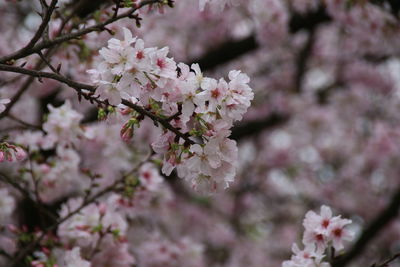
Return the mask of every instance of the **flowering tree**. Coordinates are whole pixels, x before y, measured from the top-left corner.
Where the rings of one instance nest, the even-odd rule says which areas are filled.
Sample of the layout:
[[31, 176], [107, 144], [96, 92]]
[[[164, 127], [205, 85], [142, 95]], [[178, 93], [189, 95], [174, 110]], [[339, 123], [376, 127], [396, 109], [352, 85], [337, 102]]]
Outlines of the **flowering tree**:
[[395, 263], [399, 255], [400, 222], [397, 217], [400, 206], [400, 123], [399, 109], [400, 105], [400, 4], [394, 0], [370, 1], [362, 0], [115, 0], [5, 0], [0, 2], [0, 131], [0, 266], [68, 267], [145, 266], [277, 266], [292, 267], [387, 266]]

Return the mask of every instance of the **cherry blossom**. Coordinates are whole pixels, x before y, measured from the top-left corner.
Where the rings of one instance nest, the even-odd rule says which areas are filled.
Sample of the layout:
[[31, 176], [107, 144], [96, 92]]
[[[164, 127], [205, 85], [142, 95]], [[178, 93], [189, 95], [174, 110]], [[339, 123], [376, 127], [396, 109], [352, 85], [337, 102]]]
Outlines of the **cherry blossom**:
[[19, 146], [10, 144], [6, 142], [2, 142], [4, 143], [0, 143], [0, 163], [6, 161], [10, 162], [15, 161], [23, 161], [27, 156], [27, 154], [23, 148]]
[[66, 101], [63, 105], [57, 108], [50, 105], [48, 107], [50, 112], [47, 118], [47, 121], [43, 124], [43, 128], [47, 134], [45, 138], [47, 140], [50, 147], [54, 147], [55, 143], [66, 144], [76, 142], [78, 137], [84, 133], [80, 127], [79, 123], [82, 118], [82, 115], [76, 111], [72, 109], [70, 101]]
[[343, 241], [352, 241], [354, 237], [354, 232], [353, 232], [344, 226], [352, 223], [352, 221], [347, 219], [342, 219], [340, 215], [333, 217], [331, 209], [327, 206], [323, 205], [320, 210], [320, 214], [318, 214], [313, 211], [308, 211], [303, 222], [305, 230], [303, 237], [304, 250], [300, 250], [296, 244], [293, 244], [292, 249], [294, 254], [290, 261], [286, 261], [282, 263], [282, 267], [299, 266], [330, 266], [330, 264], [325, 262], [325, 252], [331, 245], [336, 251], [340, 252], [344, 248]]
[[[254, 95], [248, 84], [250, 80], [248, 76], [238, 71], [229, 72], [229, 83], [222, 78], [218, 81], [211, 78], [203, 77], [198, 65], [192, 64], [193, 72], [191, 72], [188, 66], [182, 63], [177, 64], [173, 59], [167, 57], [168, 48], [144, 48], [142, 40], [135, 48], [126, 44], [134, 44], [136, 40], [132, 36], [128, 29], [124, 28], [125, 41], [119, 41], [115, 39], [109, 40], [107, 48], [103, 48], [100, 53], [104, 61], [100, 63], [98, 70], [90, 70], [93, 82], [97, 83], [100, 97], [109, 99], [111, 104], [117, 104], [123, 96], [133, 97], [136, 103], [151, 108], [156, 112], [163, 112], [167, 117], [178, 113], [178, 106], [181, 105], [181, 111], [179, 115], [173, 122], [174, 126], [191, 133], [187, 126], [198, 120], [198, 126], [192, 127], [193, 135], [197, 132], [196, 127], [200, 127], [200, 133], [207, 132], [211, 138], [218, 133], [212, 131], [213, 125], [220, 115], [228, 122], [225, 126], [223, 138], [217, 138], [203, 139], [204, 147], [197, 144], [191, 145], [189, 149], [185, 149], [185, 143], [175, 142], [173, 134], [165, 140], [166, 134], [161, 136], [157, 144], [153, 144], [153, 148], [158, 153], [165, 153], [163, 173], [169, 175], [174, 168], [178, 168], [178, 175], [183, 177], [191, 183], [193, 188], [198, 189], [200, 184], [207, 185], [203, 188], [207, 191], [215, 191], [221, 187], [227, 188], [234, 179], [235, 173], [234, 163], [237, 157], [236, 143], [229, 140], [229, 129], [232, 125], [233, 121], [240, 120], [250, 105]], [[139, 123], [137, 119], [131, 118], [121, 128], [121, 138], [128, 142], [133, 136], [134, 125]], [[146, 67], [135, 67], [133, 73], [131, 67], [142, 63], [143, 59], [149, 59]], [[125, 84], [136, 84], [134, 90], [130, 90], [130, 86], [119, 86], [121, 82]], [[123, 55], [137, 55], [131, 57]], [[161, 144], [164, 140], [168, 144]], [[164, 147], [161, 151], [158, 147]], [[103, 77], [104, 72], [108, 75]]]
[[[47, 0], [19, 1], [0, 1], [0, 16], [6, 23], [0, 23], [0, 223], [0, 266], [77, 267], [183, 266], [192, 267], [217, 266], [225, 267], [294, 266], [327, 267], [343, 260], [346, 266], [378, 266], [397, 253], [400, 224], [392, 210], [398, 209], [400, 152], [400, 74], [400, 30], [399, 9], [393, 1], [281, 0], [200, 0], [100, 1]], [[376, 232], [367, 229], [375, 221], [381, 222]], [[364, 249], [359, 251], [360, 240], [365, 240]], [[334, 213], [340, 210], [348, 219]]]
[[160, 185], [163, 181], [163, 180], [155, 166], [149, 163], [146, 163], [140, 168], [139, 173], [139, 180], [142, 186], [151, 191], [157, 191]]
[[83, 267], [89, 267], [91, 266], [90, 262], [85, 260], [81, 258], [80, 252], [80, 248], [79, 247], [75, 247], [71, 250], [66, 252], [64, 256], [63, 262], [60, 263], [60, 266], [63, 267], [72, 267], [76, 266]]

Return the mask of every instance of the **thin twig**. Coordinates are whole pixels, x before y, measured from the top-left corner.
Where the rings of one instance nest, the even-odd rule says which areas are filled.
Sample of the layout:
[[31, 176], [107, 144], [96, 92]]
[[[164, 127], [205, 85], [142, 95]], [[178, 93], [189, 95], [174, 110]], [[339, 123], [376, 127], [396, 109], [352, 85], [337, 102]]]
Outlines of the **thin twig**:
[[374, 264], [370, 267], [388, 267], [390, 263], [394, 261], [399, 258], [400, 258], [400, 253], [398, 253], [394, 255], [388, 259], [383, 262], [379, 264]]
[[132, 17], [135, 12], [144, 6], [160, 2], [162, 0], [149, 0], [147, 1], [142, 1], [139, 5], [135, 7], [130, 9], [130, 10], [115, 17], [110, 18], [104, 22], [82, 29], [73, 33], [67, 34], [47, 41], [45, 40], [28, 49], [26, 48], [17, 51], [10, 55], [0, 58], [0, 63], [4, 63], [3, 64], [12, 60], [16, 60], [38, 52], [44, 49], [49, 48], [55, 45], [60, 44], [73, 39], [77, 39], [84, 35], [85, 35], [91, 32], [104, 30], [106, 26], [118, 20], [125, 18]]
[[59, 71], [52, 66], [51, 64], [42, 53], [43, 52], [39, 51], [38, 54], [43, 61], [43, 62], [47, 63], [46, 64], [54, 73], [59, 74]]
[[[63, 83], [66, 84], [71, 87], [75, 88], [84, 89], [94, 92], [96, 87], [91, 85], [76, 82], [65, 77], [59, 74], [55, 73], [46, 72], [42, 71], [32, 70], [24, 68], [2, 64], [0, 64], [0, 71], [12, 72], [17, 73], [25, 74], [33, 77], [40, 78], [49, 78]], [[1, 115], [0, 113], [0, 119], [1, 117], [2, 113]]]
[[42, 128], [40, 126], [29, 123], [22, 120], [11, 114], [7, 114], [7, 117], [11, 118], [10, 119], [19, 123], [22, 125], [27, 126], [25, 127], [38, 130], [42, 130]]
[[37, 202], [32, 199], [30, 192], [23, 187], [18, 183], [13, 178], [9, 177], [3, 173], [0, 172], [0, 180], [5, 183], [11, 186], [21, 193], [21, 194], [35, 205], [40, 211], [44, 213], [50, 218], [56, 220], [56, 217], [44, 207], [44, 206]]
[[[22, 49], [16, 52], [11, 55], [4, 57], [0, 59], [0, 63], [6, 63], [13, 59], [22, 58], [29, 55], [40, 52], [42, 49], [49, 48], [46, 52], [44, 56], [46, 58], [55, 51], [55, 45], [58, 45], [68, 40], [72, 39], [77, 38], [90, 32], [97, 30], [102, 30], [106, 27], [102, 26], [116, 21], [120, 19], [128, 17], [132, 17], [134, 12], [144, 6], [147, 5], [159, 2], [161, 0], [153, 0], [151, 1], [145, 1], [135, 8], [117, 17], [100, 24], [78, 31], [73, 34], [67, 34], [63, 36], [59, 37], [68, 22], [73, 16], [70, 16], [62, 22], [62, 24], [56, 34], [56, 38], [52, 40], [45, 40], [33, 47], [30, 52], [26, 52], [26, 51]], [[12, 108], [17, 102], [32, 83], [34, 80], [34, 78], [30, 76], [11, 99], [11, 102], [7, 105], [5, 110], [0, 115], [0, 119], [4, 118], [11, 110]], [[34, 67], [35, 70], [41, 69], [42, 65], [40, 60]]]
[[[43, 33], [48, 25], [51, 18], [51, 16], [56, 7], [58, 0], [52, 0], [50, 6], [46, 6], [48, 5], [42, 1], [41, 0], [42, 8], [42, 22], [35, 34], [30, 41], [26, 46], [19, 50], [20, 53], [23, 53], [32, 49], [39, 40], [42, 37]], [[12, 58], [9, 59], [4, 61], [5, 62], [11, 60]], [[1, 60], [0, 60], [0, 61], [4, 62]]]

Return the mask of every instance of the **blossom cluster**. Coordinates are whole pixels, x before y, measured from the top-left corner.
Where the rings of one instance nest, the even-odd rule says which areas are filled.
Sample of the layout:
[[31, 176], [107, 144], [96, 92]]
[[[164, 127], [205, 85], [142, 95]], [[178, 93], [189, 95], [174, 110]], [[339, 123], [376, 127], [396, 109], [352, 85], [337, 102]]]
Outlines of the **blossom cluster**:
[[[80, 212], [76, 214], [59, 226], [58, 231], [58, 235], [63, 243], [72, 246], [78, 246], [82, 248], [94, 248], [101, 238], [115, 237], [117, 240], [125, 235], [127, 228], [127, 224], [122, 215], [118, 213], [113, 205], [108, 205], [105, 203], [94, 204], [95, 203], [87, 206]], [[76, 199], [70, 199], [62, 208], [60, 212], [60, 216], [65, 216], [82, 206], [83, 200], [81, 197]]]
[[[237, 159], [237, 151], [236, 142], [228, 138], [233, 122], [241, 120], [243, 115], [247, 110], [254, 95], [248, 84], [250, 80], [247, 75], [235, 70], [229, 72], [229, 82], [222, 78], [218, 80], [212, 78], [204, 77], [198, 64], [187, 65], [183, 63], [178, 64], [171, 58], [167, 57], [168, 48], [145, 48], [143, 40], [134, 38], [128, 29], [124, 28], [124, 41], [113, 38], [108, 41], [108, 46], [100, 50], [101, 60], [96, 69], [89, 70], [93, 82], [98, 86], [96, 92], [102, 100], [106, 100], [113, 105], [121, 104], [121, 99], [126, 99], [169, 122], [174, 128], [179, 130], [186, 139], [170, 131], [165, 131], [152, 146], [155, 152], [164, 155], [163, 173], [169, 175], [175, 167], [180, 177], [185, 177], [196, 190], [215, 191], [222, 187], [228, 187], [229, 183], [233, 181], [235, 174], [235, 163]], [[125, 140], [129, 140], [133, 134], [133, 128], [144, 118], [129, 108], [124, 108], [123, 113], [132, 116], [121, 128], [121, 137]]]
[[[176, 2], [176, 6], [159, 15], [153, 7], [139, 12], [141, 27], [136, 29], [130, 18], [122, 19], [83, 36], [48, 49], [47, 64], [41, 64], [44, 72], [53, 72], [57, 66], [58, 74], [74, 81], [88, 82], [87, 70], [96, 67], [91, 73], [101, 102], [99, 117], [108, 119], [95, 121], [93, 103], [78, 100], [75, 91], [60, 83], [43, 77], [29, 84], [29, 90], [19, 93], [26, 80], [20, 75], [0, 71], [0, 115], [0, 129], [0, 152], [2, 144], [4, 160], [0, 165], [0, 266], [9, 266], [40, 237], [38, 244], [19, 261], [36, 267], [175, 266], [195, 267], [208, 266], [280, 266], [294, 239], [299, 234], [293, 218], [309, 208], [309, 203], [328, 203], [367, 224], [386, 208], [398, 184], [400, 137], [399, 117], [400, 67], [400, 26], [396, 10], [385, 1], [294, 0], [189, 0]], [[293, 245], [293, 258], [285, 266], [328, 267], [337, 250], [341, 255], [344, 242], [352, 236], [348, 220], [335, 216], [324, 206], [320, 213], [308, 212], [304, 223], [303, 244]], [[244, 70], [251, 78], [256, 98], [245, 118], [244, 126], [260, 125], [243, 134], [239, 126], [235, 135], [240, 151], [238, 162], [236, 143], [228, 138], [230, 127], [245, 112], [228, 113], [233, 72], [222, 81], [204, 77], [198, 65], [177, 64], [198, 59], [208, 65], [207, 55], [216, 48], [229, 54], [235, 45], [255, 39], [257, 46], [238, 53], [228, 63], [218, 56], [212, 74], [219, 78], [232, 69]], [[7, 24], [0, 25], [0, 55], [13, 54], [15, 48], [23, 48], [40, 25], [40, 1], [15, 1], [0, 2], [0, 13]], [[83, 18], [72, 11], [77, 6], [69, 0], [58, 0], [58, 7], [49, 24], [49, 42], [55, 39], [65, 16], [73, 14], [60, 34], [77, 33], [129, 10], [105, 4]], [[392, 220], [354, 263], [358, 266], [368, 266], [395, 251], [400, 230], [400, 221]], [[230, 183], [236, 171], [231, 167], [238, 163], [236, 179], [229, 190], [210, 198], [195, 195], [173, 179], [164, 180], [158, 169], [163, 156], [162, 170], [167, 175], [174, 170], [197, 190], [214, 191]], [[145, 47], [143, 40], [135, 38], [127, 31], [123, 40], [112, 39], [104, 49], [111, 33], [121, 34], [123, 27], [128, 27], [149, 44], [168, 46], [175, 60], [163, 49]], [[33, 55], [6, 63], [34, 70], [39, 56]], [[17, 153], [9, 144], [29, 152], [29, 159], [7, 164], [7, 160], [17, 161]], [[124, 179], [136, 164], [150, 154], [150, 160]], [[114, 1], [131, 5], [151, 1]], [[158, 119], [142, 118], [146, 111]], [[297, 82], [301, 83], [301, 92], [295, 92]], [[132, 105], [120, 105], [122, 97]], [[241, 2], [240, 8], [226, 8]], [[215, 91], [209, 90], [216, 85], [222, 93]], [[306, 54], [304, 65], [298, 59]], [[96, 194], [113, 187], [101, 196]], [[55, 230], [47, 234], [48, 225]], [[143, 108], [140, 114], [133, 106]], [[153, 156], [149, 144], [157, 154]], [[161, 7], [168, 1], [159, 1]]]
[[302, 251], [297, 245], [293, 243], [292, 250], [294, 254], [289, 261], [283, 262], [282, 267], [312, 267], [317, 266], [324, 267], [328, 267], [331, 265], [327, 262], [323, 262], [326, 255], [324, 254], [328, 247], [332, 247], [337, 251], [341, 251], [344, 247], [343, 242], [352, 240], [354, 236], [354, 232], [345, 227], [347, 225], [353, 222], [350, 220], [341, 218], [341, 215], [337, 216], [333, 216], [330, 207], [322, 205], [320, 211], [320, 215], [312, 211], [307, 212], [303, 224], [305, 230], [302, 241], [304, 246]]
[[[61, 218], [68, 218], [58, 225], [56, 242], [64, 247], [50, 246], [45, 241], [40, 251], [34, 252], [34, 259], [30, 264], [36, 267], [56, 264], [61, 267], [84, 266], [130, 266], [136, 262], [136, 258], [131, 253], [128, 242], [129, 220], [135, 219], [142, 210], [148, 210], [154, 200], [154, 196], [162, 190], [161, 184], [163, 180], [154, 164], [145, 163], [138, 169], [137, 176], [126, 177], [124, 194], [111, 193], [105, 197], [99, 199], [95, 202], [87, 202], [88, 197], [69, 198], [67, 202], [62, 205], [58, 213]], [[178, 256], [183, 260], [190, 247], [183, 245], [174, 249], [171, 257], [176, 261]], [[169, 255], [161, 252], [160, 256], [165, 258]], [[143, 246], [138, 251], [147, 252]], [[157, 261], [155, 257], [149, 260], [149, 262]], [[134, 192], [130, 190], [130, 186], [134, 187]], [[197, 245], [193, 243], [194, 248]]]
[[0, 162], [8, 161], [11, 162], [17, 160], [17, 161], [21, 161], [25, 159], [26, 157], [26, 153], [24, 149], [22, 147], [10, 144], [6, 142], [2, 142], [1, 144], [0, 142]]
[[[46, 120], [43, 124], [43, 131], [26, 131], [15, 138], [17, 143], [29, 148], [29, 151], [33, 157], [42, 151], [52, 151], [46, 158], [37, 157], [26, 163], [26, 169], [31, 171], [23, 172], [23, 179], [32, 189], [36, 188], [40, 200], [44, 202], [49, 203], [66, 196], [72, 192], [78, 192], [89, 183], [81, 177], [79, 166], [81, 162], [81, 158], [75, 146], [84, 138], [86, 133], [81, 127], [82, 114], [73, 109], [69, 101], [65, 101], [63, 105], [56, 107], [49, 105], [47, 107], [50, 112], [46, 115]], [[23, 150], [17, 147], [21, 152], [16, 154], [17, 158], [23, 158], [21, 154]], [[33, 176], [37, 181], [31, 181]]]

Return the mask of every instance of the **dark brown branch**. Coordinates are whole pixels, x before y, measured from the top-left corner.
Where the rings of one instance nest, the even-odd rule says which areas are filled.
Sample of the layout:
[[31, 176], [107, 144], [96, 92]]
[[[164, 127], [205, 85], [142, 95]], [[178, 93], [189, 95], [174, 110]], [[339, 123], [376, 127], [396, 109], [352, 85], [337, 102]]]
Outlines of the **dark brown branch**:
[[[7, 105], [6, 110], [2, 113], [0, 115], [0, 119], [5, 117], [8, 113], [9, 114], [12, 108], [18, 101], [25, 91], [27, 91], [34, 80], [34, 76], [33, 78], [32, 76], [27, 79], [19, 89], [15, 95], [11, 98], [11, 102]], [[43, 55], [40, 50], [38, 53], [41, 58], [45, 63], [49, 65], [50, 63], [44, 59], [51, 56], [56, 50], [58, 46], [52, 46], [51, 48], [46, 51], [44, 55]], [[55, 35], [56, 37], [60, 35], [70, 19], [72, 19], [72, 15], [67, 18], [63, 20], [61, 25]], [[34, 66], [34, 70], [40, 70], [44, 65], [42, 61], [38, 61]], [[48, 42], [48, 39], [44, 40]], [[73, 29], [74, 27], [70, 28]], [[58, 70], [57, 73], [59, 72]]]
[[[47, 5], [42, 3], [43, 12], [42, 17], [42, 22], [35, 34], [28, 44], [26, 46], [19, 50], [20, 53], [24, 53], [31, 50], [39, 40], [42, 36], [45, 30], [48, 26], [52, 14], [56, 7], [58, 0], [52, 0], [51, 4], [47, 8]], [[0, 62], [5, 62], [9, 60], [4, 61], [0, 60]]]
[[199, 64], [202, 70], [207, 70], [212, 69], [217, 66], [225, 63], [229, 61], [237, 58], [251, 51], [256, 50], [259, 46], [254, 35], [248, 37], [241, 40], [233, 41], [229, 41], [216, 48], [200, 58], [190, 61], [195, 62]]
[[[10, 113], [11, 109], [18, 101], [25, 91], [27, 90], [34, 80], [35, 77], [41, 79], [42, 77], [46, 78], [47, 76], [48, 78], [52, 77], [57, 80], [57, 78], [61, 76], [60, 75], [52, 73], [47, 73], [35, 70], [24, 69], [25, 68], [0, 64], [0, 71], [4, 71], [18, 73], [25, 74], [30, 76], [13, 96], [11, 99], [11, 102], [7, 105], [5, 110], [1, 113], [0, 114], [0, 119], [1, 119], [5, 117]], [[41, 67], [42, 63], [43, 62], [39, 62], [35, 65], [34, 69], [38, 69]], [[49, 49], [46, 53], [46, 54], [50, 54], [51, 52]]]
[[34, 129], [37, 130], [42, 130], [41, 126], [36, 125], [32, 124], [20, 119], [17, 117], [11, 114], [6, 115], [12, 120], [17, 122], [22, 125], [28, 128]]
[[158, 3], [161, 1], [159, 0], [146, 0], [148, 1], [143, 1], [136, 7], [132, 8], [128, 11], [117, 16], [109, 19], [104, 22], [85, 28], [81, 30], [58, 37], [51, 40], [45, 40], [37, 44], [33, 47], [29, 49], [21, 49], [10, 55], [0, 58], [0, 63], [4, 63], [22, 58], [32, 54], [37, 53], [44, 49], [49, 48], [55, 45], [57, 45], [70, 40], [79, 38], [86, 34], [96, 31], [100, 31], [104, 30], [106, 26], [118, 20], [125, 18], [132, 17], [135, 12], [139, 9], [147, 5]]
[[16, 183], [16, 179], [10, 177], [5, 174], [0, 172], [0, 180], [4, 183], [9, 185], [15, 189], [24, 197], [32, 203], [42, 212], [47, 216], [50, 218], [55, 219], [55, 216], [51, 213], [40, 203], [32, 198], [30, 192], [23, 187], [17, 182]]
[[297, 93], [301, 93], [303, 84], [304, 76], [306, 72], [307, 68], [307, 64], [311, 56], [315, 37], [315, 28], [311, 28], [308, 34], [308, 38], [304, 46], [299, 53], [298, 57], [297, 58], [296, 71], [294, 79], [294, 91]]
[[148, 117], [154, 121], [159, 123], [165, 128], [169, 130], [175, 134], [176, 135], [183, 139], [189, 144], [194, 144], [195, 142], [194, 141], [190, 139], [188, 134], [181, 133], [178, 129], [174, 127], [169, 123], [167, 119], [164, 119], [159, 117], [139, 106], [130, 102], [130, 101], [123, 99], [122, 100], [122, 104], [131, 108], [139, 113]]
[[83, 18], [91, 13], [96, 10], [100, 8], [101, 5], [107, 3], [105, 2], [110, 2], [112, 1], [102, 0], [95, 0], [97, 1], [89, 0], [80, 0], [74, 7], [72, 11], [72, 13], [77, 15], [82, 18]]
[[45, 56], [42, 54], [43, 53], [39, 51], [38, 54], [44, 63], [55, 73], [59, 74], [59, 71], [52, 66], [49, 60], [47, 60]]
[[314, 28], [318, 25], [324, 23], [329, 22], [332, 20], [331, 16], [327, 13], [325, 7], [321, 5], [316, 11], [312, 11], [308, 13], [305, 14], [295, 13], [291, 16], [289, 23], [289, 30], [291, 33], [295, 33], [301, 30], [310, 30]]
[[398, 253], [394, 255], [388, 259], [383, 262], [379, 264], [374, 264], [370, 267], [388, 267], [390, 263], [391, 263], [398, 259], [399, 257], [400, 259], [400, 253]]
[[[49, 78], [66, 84], [71, 87], [76, 88], [83, 89], [91, 91], [92, 91], [96, 90], [94, 86], [81, 83], [68, 79], [61, 75], [56, 73], [52, 73], [41, 71], [31, 70], [24, 68], [0, 64], [0, 71], [12, 72], [17, 73], [24, 74], [38, 78]], [[0, 117], [1, 119], [1, 114]]]
[[[234, 127], [232, 133], [231, 138], [236, 140], [253, 135], [257, 134], [267, 128], [273, 127], [286, 122], [288, 120], [288, 116], [283, 114], [272, 114], [263, 119], [247, 122]], [[73, 81], [59, 74], [40, 71], [29, 70], [17, 67], [0, 64], [0, 71], [8, 71], [30, 75], [36, 77], [49, 78], [60, 82], [66, 84], [77, 91], [78, 93], [82, 93], [82, 88], [91, 92], [96, 90], [95, 86]], [[159, 123], [164, 127], [183, 139], [189, 144], [194, 144], [194, 141], [190, 139], [188, 135], [181, 132], [169, 123], [169, 118], [165, 119], [158, 116], [148, 111], [142, 107], [132, 103], [130, 101], [123, 99], [122, 104], [126, 105], [139, 113], [148, 117], [154, 121]], [[0, 113], [0, 118], [3, 116]], [[87, 95], [85, 96], [89, 97], [91, 96]], [[106, 104], [104, 101], [102, 104]]]
[[[39, 78], [47, 78], [51, 79], [56, 80], [67, 85], [76, 90], [79, 94], [83, 96], [90, 101], [99, 103], [107, 105], [107, 103], [99, 100], [92, 95], [82, 92], [82, 89], [87, 90], [93, 93], [96, 89], [96, 87], [92, 85], [76, 82], [61, 75], [56, 73], [52, 73], [41, 71], [29, 70], [24, 68], [0, 64], [0, 71], [5, 71], [24, 74]], [[122, 99], [122, 104], [126, 105], [139, 113], [150, 118], [155, 122], [159, 123], [165, 128], [176, 134], [178, 136], [183, 139], [189, 144], [194, 144], [195, 142], [189, 138], [188, 134], [181, 133], [178, 129], [172, 126], [167, 119], [162, 118], [158, 116], [138, 105], [134, 104], [128, 100]], [[7, 111], [7, 109], [2, 113], [0, 114], [0, 118], [4, 117], [3, 113]]]
[[230, 138], [237, 140], [256, 135], [268, 128], [274, 127], [283, 124], [289, 120], [289, 116], [287, 115], [274, 113], [262, 119], [245, 122], [236, 126], [232, 129], [232, 133]]
[[399, 187], [392, 197], [390, 202], [387, 206], [369, 225], [363, 232], [351, 249], [346, 254], [342, 256], [333, 261], [332, 267], [342, 267], [347, 265], [358, 256], [361, 254], [372, 239], [376, 237], [378, 233], [394, 219], [398, 216], [400, 205], [400, 189]]
[[10, 260], [12, 259], [12, 256], [5, 251], [6, 250], [0, 249], [0, 255], [4, 256], [5, 257]]
[[[189, 61], [191, 62], [195, 62], [199, 64], [202, 70], [209, 70], [235, 59], [247, 53], [258, 49], [259, 47], [255, 35], [252, 35], [240, 40], [232, 40], [222, 44], [199, 58]], [[294, 13], [291, 17], [289, 23], [289, 30], [291, 33], [295, 33], [301, 30], [310, 30], [316, 27], [317, 25], [331, 21], [332, 19], [327, 13], [324, 7], [322, 5], [318, 10], [303, 14]]]

